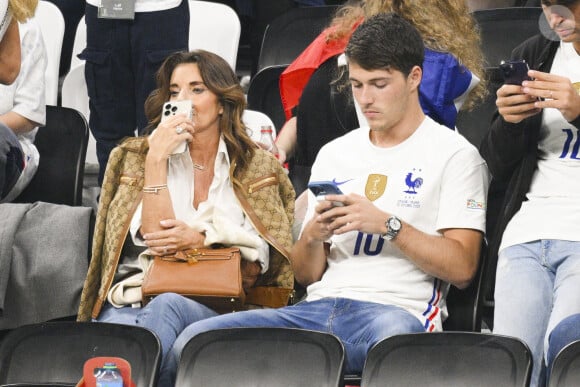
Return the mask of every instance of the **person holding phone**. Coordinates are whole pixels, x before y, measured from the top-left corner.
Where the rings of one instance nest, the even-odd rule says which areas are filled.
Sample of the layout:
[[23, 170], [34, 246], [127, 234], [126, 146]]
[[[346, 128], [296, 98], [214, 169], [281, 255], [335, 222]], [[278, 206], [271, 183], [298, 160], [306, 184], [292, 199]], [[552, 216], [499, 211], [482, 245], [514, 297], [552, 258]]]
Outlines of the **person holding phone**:
[[[159, 335], [164, 353], [170, 349], [180, 323], [171, 319], [169, 314], [157, 312], [157, 304], [167, 302], [174, 308], [182, 310], [189, 322], [217, 315], [215, 311], [201, 304], [176, 294], [162, 294], [142, 308], [141, 286], [147, 265], [152, 256], [171, 256], [182, 250], [220, 245], [239, 247], [242, 255], [242, 277], [247, 303], [253, 307], [286, 305], [293, 288], [293, 277], [288, 257], [292, 242], [292, 229], [295, 193], [285, 171], [273, 155], [257, 146], [247, 133], [241, 118], [246, 105], [244, 93], [233, 70], [223, 58], [206, 51], [172, 53], [162, 64], [157, 74], [158, 87], [152, 92], [145, 105], [151, 135], [129, 138], [113, 150], [106, 170], [93, 240], [93, 252], [78, 314], [78, 320], [148, 325]], [[176, 114], [161, 120], [168, 102], [175, 106], [181, 101], [187, 101], [196, 114], [194, 120], [184, 114]], [[175, 149], [186, 141], [187, 151], [175, 154]]]
[[494, 202], [490, 201], [490, 206], [497, 207], [499, 211], [490, 215], [490, 261], [497, 261], [497, 270], [490, 273], [492, 284], [495, 276], [495, 304], [493, 332], [521, 338], [532, 350], [534, 361], [531, 386], [542, 386], [544, 382], [545, 358], [550, 333], [561, 320], [580, 311], [580, 201], [580, 94], [580, 0], [542, 0], [542, 6], [551, 30], [557, 35], [557, 39], [551, 39], [541, 33], [516, 47], [510, 57], [514, 60], [525, 60], [531, 70], [526, 74], [533, 80], [524, 80], [521, 85], [505, 84], [497, 91], [497, 111], [490, 128], [480, 145], [480, 153], [487, 162], [493, 177], [492, 188]]
[[[445, 299], [450, 283], [460, 287], [467, 287], [476, 272], [485, 223], [485, 208], [488, 174], [485, 164], [474, 147], [462, 136], [437, 123], [422, 112], [418, 90], [422, 77], [424, 46], [420, 34], [411, 24], [395, 14], [382, 14], [367, 19], [353, 34], [346, 49], [352, 91], [370, 124], [370, 128], [360, 128], [330, 142], [320, 150], [313, 167], [311, 181], [329, 181], [338, 186], [344, 194], [327, 195], [323, 201], [317, 201], [309, 191], [308, 206], [301, 233], [290, 254], [296, 281], [307, 287], [306, 299], [297, 304], [277, 309], [252, 310], [219, 316], [193, 323], [180, 334], [162, 365], [159, 386], [173, 386], [181, 350], [192, 337], [209, 330], [233, 327], [289, 327], [329, 332], [341, 338], [346, 350], [346, 373], [360, 373], [368, 350], [381, 339], [401, 333], [441, 331], [446, 314]], [[169, 306], [156, 312], [175, 316], [172, 320], [183, 321], [187, 316]], [[331, 201], [340, 201], [343, 206], [334, 206]]]

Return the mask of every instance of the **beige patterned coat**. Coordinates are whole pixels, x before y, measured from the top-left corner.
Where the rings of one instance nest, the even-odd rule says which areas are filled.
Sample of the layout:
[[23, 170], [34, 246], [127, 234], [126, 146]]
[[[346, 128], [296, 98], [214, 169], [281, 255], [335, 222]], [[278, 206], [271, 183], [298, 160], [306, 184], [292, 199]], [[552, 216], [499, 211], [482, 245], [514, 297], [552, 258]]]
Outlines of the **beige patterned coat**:
[[[141, 137], [127, 139], [111, 152], [102, 187], [93, 240], [92, 257], [82, 293], [78, 316], [78, 321], [87, 321], [98, 316], [105, 301], [119, 263], [122, 246], [127, 235], [132, 217], [139, 202], [144, 181], [144, 162], [148, 147], [147, 139]], [[245, 212], [261, 235], [270, 244], [270, 263], [269, 270], [261, 276], [245, 298], [247, 303], [271, 307], [279, 307], [287, 304], [294, 285], [294, 277], [288, 257], [288, 252], [293, 244], [291, 231], [293, 222], [295, 193], [289, 179], [277, 160], [268, 152], [258, 149], [243, 176], [236, 176], [239, 186], [235, 186], [236, 195]]]

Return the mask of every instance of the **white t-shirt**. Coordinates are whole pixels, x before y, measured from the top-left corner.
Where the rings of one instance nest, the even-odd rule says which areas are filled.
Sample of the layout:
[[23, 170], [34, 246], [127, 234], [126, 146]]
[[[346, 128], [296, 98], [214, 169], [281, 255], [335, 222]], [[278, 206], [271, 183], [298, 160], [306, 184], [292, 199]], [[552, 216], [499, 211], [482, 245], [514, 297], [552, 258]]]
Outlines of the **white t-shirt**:
[[[44, 126], [46, 119], [45, 88], [45, 73], [47, 64], [46, 51], [40, 28], [32, 18], [25, 23], [18, 23], [21, 42], [21, 67], [20, 72], [14, 83], [10, 85], [0, 85], [0, 115], [12, 111], [28, 119], [38, 123]], [[19, 141], [25, 155], [25, 167], [16, 184], [3, 201], [8, 202], [16, 198], [28, 184], [36, 172], [39, 162], [39, 153], [34, 145], [34, 141], [38, 128], [18, 136]]]
[[[311, 180], [334, 180], [345, 194], [353, 192], [364, 196], [366, 191], [376, 199], [372, 202], [384, 211], [396, 215], [426, 234], [441, 235], [440, 230], [450, 228], [466, 228], [484, 231], [487, 188], [489, 183], [487, 167], [475, 148], [462, 136], [426, 117], [415, 133], [402, 143], [390, 148], [378, 148], [371, 143], [368, 128], [357, 129], [327, 144], [321, 149], [313, 166]], [[332, 237], [327, 269], [321, 280], [309, 286], [307, 300], [314, 300], [326, 297], [341, 297], [403, 307], [420, 319], [427, 331], [440, 330], [447, 315], [445, 300], [449, 285], [425, 273], [403, 255], [398, 249], [378, 235], [351, 232]], [[315, 200], [311, 194], [305, 219], [310, 219], [314, 213]]]
[[[538, 147], [539, 153], [538, 168], [535, 172], [527, 196], [528, 200], [523, 202], [521, 208], [510, 221], [504, 233], [500, 249], [519, 244], [541, 239], [554, 239], [574, 241], [580, 241], [580, 129], [568, 122], [556, 108], [544, 109], [542, 117], [541, 137]], [[575, 50], [572, 43], [561, 42], [555, 56], [550, 73], [568, 77], [573, 84], [580, 82], [580, 56]]]
[[[181, 2], [187, 0], [135, 0], [135, 12], [150, 12], [161, 11], [177, 7]], [[87, 4], [97, 7], [101, 6], [101, 0], [86, 0]]]

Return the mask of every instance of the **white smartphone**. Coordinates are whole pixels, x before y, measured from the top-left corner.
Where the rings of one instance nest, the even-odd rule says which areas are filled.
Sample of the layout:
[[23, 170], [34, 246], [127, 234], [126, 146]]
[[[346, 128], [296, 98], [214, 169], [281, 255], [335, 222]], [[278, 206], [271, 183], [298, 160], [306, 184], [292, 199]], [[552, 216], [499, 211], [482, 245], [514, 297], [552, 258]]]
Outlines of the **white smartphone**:
[[[163, 122], [168, 119], [168, 118], [178, 114], [184, 114], [188, 119], [192, 119], [193, 115], [193, 108], [191, 100], [181, 100], [179, 101], [170, 101], [166, 102], [163, 106], [161, 118], [161, 122]], [[172, 153], [176, 154], [185, 152], [187, 148], [187, 144], [185, 141], [177, 147]]]

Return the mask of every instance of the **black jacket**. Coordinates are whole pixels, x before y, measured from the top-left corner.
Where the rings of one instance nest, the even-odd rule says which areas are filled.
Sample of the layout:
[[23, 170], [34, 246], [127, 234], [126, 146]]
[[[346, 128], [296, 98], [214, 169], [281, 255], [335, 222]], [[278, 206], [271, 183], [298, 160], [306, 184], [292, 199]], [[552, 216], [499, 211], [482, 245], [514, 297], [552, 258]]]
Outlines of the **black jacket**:
[[[493, 289], [498, 251], [502, 236], [509, 221], [519, 210], [529, 190], [534, 173], [537, 168], [538, 158], [538, 146], [541, 123], [542, 113], [530, 117], [516, 124], [505, 122], [496, 110], [489, 132], [484, 137], [480, 146], [480, 153], [487, 163], [492, 176], [488, 204], [487, 228], [489, 241], [488, 262], [484, 275], [487, 286], [486, 297], [490, 298], [493, 294]], [[513, 50], [511, 59], [525, 59], [530, 68], [544, 72], [549, 72], [551, 68], [555, 54], [561, 42], [548, 40], [543, 35], [537, 35], [524, 42]], [[570, 123], [580, 128], [580, 116]]]

